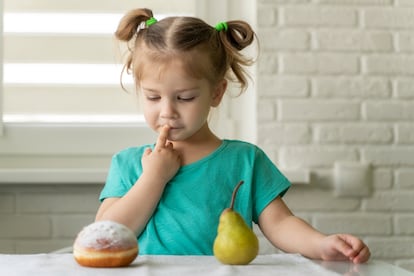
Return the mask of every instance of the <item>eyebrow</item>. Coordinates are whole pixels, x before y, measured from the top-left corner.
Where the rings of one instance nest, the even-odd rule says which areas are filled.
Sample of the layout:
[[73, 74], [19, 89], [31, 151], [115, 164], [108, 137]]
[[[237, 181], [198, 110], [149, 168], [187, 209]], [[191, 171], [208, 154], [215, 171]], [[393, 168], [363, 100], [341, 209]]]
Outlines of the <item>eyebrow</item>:
[[152, 92], [158, 92], [158, 90], [154, 89], [141, 86], [141, 89], [144, 90]]
[[[173, 92], [176, 93], [190, 92], [191, 91], [197, 90], [201, 87], [198, 86], [193, 87], [174, 90]], [[156, 89], [145, 87], [141, 86], [142, 89], [150, 92], [158, 93], [160, 92]]]

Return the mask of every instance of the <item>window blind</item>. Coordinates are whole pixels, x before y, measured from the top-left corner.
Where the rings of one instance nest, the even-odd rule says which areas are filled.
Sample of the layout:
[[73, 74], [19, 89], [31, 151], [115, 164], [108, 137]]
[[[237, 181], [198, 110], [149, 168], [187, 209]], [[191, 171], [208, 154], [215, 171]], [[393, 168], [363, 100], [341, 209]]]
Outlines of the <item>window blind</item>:
[[114, 40], [113, 34], [121, 17], [127, 10], [144, 7], [152, 9], [157, 19], [169, 15], [196, 15], [197, 5], [196, 0], [173, 0], [167, 1], [155, 0], [86, 0], [59, 1], [53, 0], [4, 0], [3, 15], [4, 19], [3, 34], [4, 51], [3, 64], [3, 121], [20, 121], [111, 120], [141, 120], [140, 111], [132, 86], [132, 80], [127, 78], [122, 81], [130, 84], [130, 93], [124, 92], [120, 86], [121, 56], [123, 51]]

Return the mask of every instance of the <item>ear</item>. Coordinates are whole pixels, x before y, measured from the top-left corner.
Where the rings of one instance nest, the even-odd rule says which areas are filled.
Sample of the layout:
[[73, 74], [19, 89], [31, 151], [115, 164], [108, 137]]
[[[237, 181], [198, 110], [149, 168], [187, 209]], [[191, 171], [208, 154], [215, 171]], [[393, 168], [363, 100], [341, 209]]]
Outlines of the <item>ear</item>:
[[227, 88], [227, 83], [228, 83], [226, 79], [222, 79], [224, 80], [219, 81], [212, 94], [212, 99], [211, 106], [213, 107], [217, 107], [221, 102], [224, 94]]

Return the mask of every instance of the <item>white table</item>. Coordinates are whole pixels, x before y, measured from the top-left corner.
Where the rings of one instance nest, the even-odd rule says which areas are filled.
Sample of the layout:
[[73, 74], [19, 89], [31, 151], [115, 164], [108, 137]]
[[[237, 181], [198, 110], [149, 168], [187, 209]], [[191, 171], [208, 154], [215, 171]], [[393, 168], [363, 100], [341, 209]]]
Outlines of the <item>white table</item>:
[[316, 275], [320, 276], [341, 275], [365, 275], [386, 276], [390, 275], [401, 276], [406, 276], [414, 274], [392, 265], [377, 261], [371, 261], [366, 264], [356, 265], [346, 262], [325, 262], [313, 261], [296, 254], [259, 255], [253, 262], [245, 266], [233, 266], [220, 264], [213, 256], [139, 256], [130, 266], [122, 268], [91, 268], [79, 266], [71, 254], [45, 254], [23, 255], [10, 255], [0, 254], [0, 275], [40, 275], [44, 276], [51, 275], [74, 275], [78, 276], [85, 275], [91, 276], [96, 275], [114, 275], [155, 276], [160, 275], [177, 276], [228, 275], [250, 275], [254, 276], [269, 275], [281, 275], [285, 276], [294, 275]]

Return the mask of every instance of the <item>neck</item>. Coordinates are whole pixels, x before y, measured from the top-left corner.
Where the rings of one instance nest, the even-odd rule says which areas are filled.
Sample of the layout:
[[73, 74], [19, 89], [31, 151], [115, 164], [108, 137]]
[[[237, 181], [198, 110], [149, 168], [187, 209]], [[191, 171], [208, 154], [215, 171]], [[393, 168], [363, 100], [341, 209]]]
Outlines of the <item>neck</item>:
[[197, 161], [205, 157], [210, 154], [218, 148], [221, 144], [221, 140], [206, 126], [202, 132], [201, 129], [198, 133], [187, 139], [182, 141], [174, 141], [173, 144], [174, 149], [179, 152], [182, 160], [182, 165], [186, 165]]

